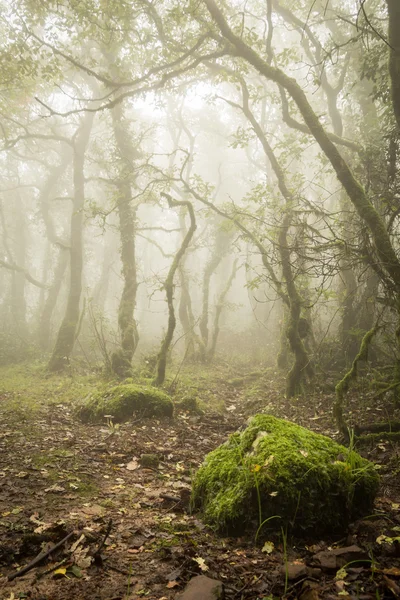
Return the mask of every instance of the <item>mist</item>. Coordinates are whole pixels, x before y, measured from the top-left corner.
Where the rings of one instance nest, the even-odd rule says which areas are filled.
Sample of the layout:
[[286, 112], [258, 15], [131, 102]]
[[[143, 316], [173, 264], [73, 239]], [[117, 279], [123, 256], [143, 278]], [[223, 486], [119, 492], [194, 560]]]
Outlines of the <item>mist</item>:
[[[230, 434], [256, 413], [276, 415], [353, 445], [354, 437], [399, 431], [400, 383], [399, 129], [400, 125], [399, 42], [400, 13], [395, 0], [265, 1], [86, 0], [73, 1], [0, 0], [1, 65], [0, 126], [0, 367], [5, 415], [51, 413], [49, 406], [67, 406], [68, 419], [110, 428], [129, 419], [119, 404], [108, 406], [111, 396], [125, 398], [129, 385], [135, 399], [127, 415], [161, 419], [183, 414], [181, 427], [204, 414], [223, 419]], [[207, 515], [208, 503], [197, 502], [195, 482], [191, 502]], [[167, 437], [181, 439], [177, 424]]]

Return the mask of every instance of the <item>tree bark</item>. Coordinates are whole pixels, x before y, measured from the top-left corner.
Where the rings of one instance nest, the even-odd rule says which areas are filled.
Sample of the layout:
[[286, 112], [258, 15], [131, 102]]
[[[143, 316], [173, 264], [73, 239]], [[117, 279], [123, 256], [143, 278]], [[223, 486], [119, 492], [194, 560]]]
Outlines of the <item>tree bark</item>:
[[400, 33], [400, 4], [399, 0], [386, 0], [388, 9], [389, 21], [388, 31], [390, 48], [389, 63], [389, 72], [391, 83], [392, 104], [398, 127], [400, 128]]
[[118, 322], [121, 344], [121, 348], [112, 354], [111, 361], [113, 371], [123, 378], [130, 374], [132, 359], [139, 340], [139, 336], [134, 314], [138, 286], [137, 281], [135, 247], [135, 223], [136, 211], [132, 205], [131, 178], [135, 153], [122, 113], [122, 108], [120, 104], [111, 110], [114, 133], [120, 161], [120, 171], [117, 183], [117, 210], [118, 214], [121, 244], [121, 256], [124, 285], [120, 301], [118, 313]]
[[74, 192], [73, 205], [70, 226], [70, 284], [66, 311], [58, 333], [54, 349], [48, 365], [48, 371], [53, 372], [61, 371], [67, 367], [74, 345], [76, 330], [79, 322], [82, 285], [83, 261], [83, 216], [85, 197], [85, 182], [84, 171], [85, 153], [89, 140], [94, 117], [94, 113], [87, 113], [83, 119], [75, 136], [73, 147], [73, 176]]
[[47, 295], [41, 315], [40, 319], [38, 336], [40, 346], [43, 351], [47, 351], [49, 349], [51, 329], [51, 323], [54, 310], [55, 309], [68, 264], [69, 258], [69, 253], [64, 249], [60, 248], [57, 262], [52, 283]]
[[168, 325], [166, 334], [162, 342], [157, 362], [155, 385], [162, 385], [165, 379], [167, 357], [169, 349], [173, 336], [176, 324], [176, 320], [173, 301], [174, 283], [174, 277], [176, 272], [179, 267], [180, 262], [185, 253], [196, 230], [196, 222], [192, 204], [188, 201], [180, 201], [174, 200], [169, 194], [161, 193], [167, 200], [170, 207], [181, 207], [185, 206], [188, 210], [190, 218], [190, 226], [184, 239], [180, 247], [175, 256], [164, 284], [168, 307]]

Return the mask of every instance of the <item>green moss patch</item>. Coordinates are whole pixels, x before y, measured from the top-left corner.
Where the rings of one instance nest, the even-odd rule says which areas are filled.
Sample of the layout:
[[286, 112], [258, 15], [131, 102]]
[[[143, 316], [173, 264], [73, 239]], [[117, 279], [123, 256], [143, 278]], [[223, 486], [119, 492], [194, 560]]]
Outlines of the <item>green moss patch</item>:
[[309, 532], [317, 535], [329, 531], [342, 531], [353, 520], [370, 511], [379, 485], [379, 479], [374, 465], [356, 453], [322, 435], [317, 434], [293, 423], [267, 415], [254, 416], [245, 430], [234, 434], [221, 446], [207, 455], [204, 463], [195, 476], [192, 491], [192, 506], [202, 511], [205, 521], [224, 533], [256, 532], [266, 519], [265, 527], [279, 529], [288, 525], [292, 530]]
[[168, 395], [161, 391], [151, 387], [129, 384], [125, 385], [119, 385], [104, 391], [91, 394], [78, 409], [78, 416], [84, 423], [102, 421], [106, 415], [111, 415], [114, 422], [122, 422], [130, 419], [134, 413], [149, 417], [155, 416], [160, 417], [165, 416], [170, 418], [173, 414], [173, 403], [171, 399]]

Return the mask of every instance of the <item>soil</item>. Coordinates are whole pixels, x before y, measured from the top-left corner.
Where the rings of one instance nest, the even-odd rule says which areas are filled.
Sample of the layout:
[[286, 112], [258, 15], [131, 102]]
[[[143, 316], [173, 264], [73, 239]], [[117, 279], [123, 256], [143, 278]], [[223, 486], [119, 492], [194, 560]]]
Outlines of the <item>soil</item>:
[[[32, 600], [125, 600], [142, 597], [152, 600], [168, 600], [178, 596], [193, 576], [201, 574], [223, 581], [226, 599], [298, 598], [312, 600], [344, 597], [365, 599], [400, 598], [400, 443], [382, 440], [360, 449], [361, 454], [379, 464], [382, 484], [373, 514], [353, 524], [344, 538], [302, 539], [266, 531], [260, 544], [249, 538], [221, 538], [202, 522], [200, 515], [190, 513], [189, 501], [191, 478], [207, 453], [223, 442], [230, 433], [245, 425], [248, 416], [263, 411], [294, 421], [313, 430], [336, 438], [331, 409], [334, 397], [329, 381], [304, 397], [289, 402], [283, 396], [284, 383], [273, 369], [248, 379], [245, 367], [231, 383], [223, 366], [197, 382], [196, 393], [207, 407], [203, 415], [177, 409], [174, 419], [152, 420], [138, 418], [116, 427], [111, 422], [96, 426], [84, 425], [75, 419], [70, 404], [51, 405], [32, 416], [3, 410], [0, 423], [0, 599], [24, 598]], [[354, 424], [393, 419], [397, 412], [362, 386], [349, 399], [348, 419]], [[8, 580], [40, 553], [48, 551], [72, 532], [69, 538], [25, 574]], [[141, 455], [157, 455], [154, 468], [141, 466]], [[8, 403], [8, 394], [4, 393], [0, 400], [0, 409]], [[332, 563], [332, 557], [341, 554], [344, 559]]]

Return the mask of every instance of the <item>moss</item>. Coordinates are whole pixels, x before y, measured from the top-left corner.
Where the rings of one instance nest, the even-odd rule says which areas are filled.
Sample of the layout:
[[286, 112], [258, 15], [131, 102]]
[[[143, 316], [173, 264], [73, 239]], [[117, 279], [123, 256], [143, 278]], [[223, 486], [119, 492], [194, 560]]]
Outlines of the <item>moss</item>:
[[206, 456], [204, 463], [195, 476], [192, 491], [192, 505], [203, 512], [204, 519], [223, 533], [242, 533], [246, 531], [256, 531], [261, 522], [269, 517], [279, 517], [268, 522], [268, 527], [290, 526], [294, 530], [308, 531], [319, 536], [322, 532], [344, 530], [349, 522], [370, 510], [379, 485], [379, 479], [373, 464], [326, 437], [312, 432], [293, 423], [267, 415], [256, 415], [242, 433], [236, 432], [221, 446]]
[[123, 349], [118, 349], [111, 355], [111, 367], [113, 372], [120, 377], [125, 377], [129, 376], [132, 371], [131, 358], [132, 360], [132, 353], [124, 351]]
[[101, 421], [107, 415], [112, 415], [115, 422], [120, 422], [128, 420], [134, 413], [138, 413], [148, 417], [155, 416], [167, 416], [171, 417], [173, 414], [173, 403], [169, 396], [163, 392], [150, 387], [128, 384], [113, 387], [103, 392], [96, 392], [88, 397], [83, 404], [78, 408], [77, 412], [80, 419], [84, 422], [92, 422]]
[[200, 407], [198, 398], [195, 396], [189, 395], [183, 397], [180, 401], [175, 404], [176, 408], [180, 410], [186, 411], [193, 414], [202, 415], [204, 414], [204, 410]]
[[154, 454], [142, 454], [140, 458], [140, 463], [142, 467], [147, 468], [157, 469], [159, 465], [159, 459], [158, 455]]

